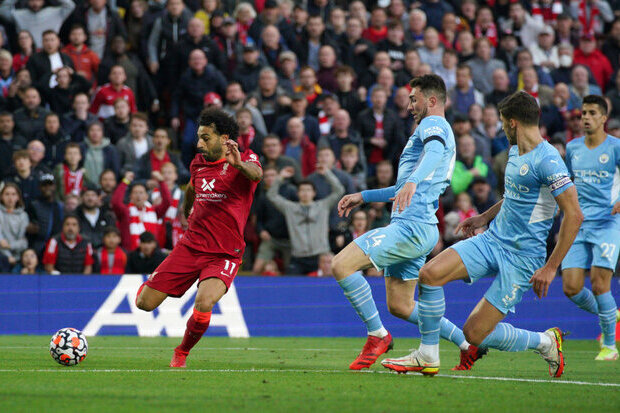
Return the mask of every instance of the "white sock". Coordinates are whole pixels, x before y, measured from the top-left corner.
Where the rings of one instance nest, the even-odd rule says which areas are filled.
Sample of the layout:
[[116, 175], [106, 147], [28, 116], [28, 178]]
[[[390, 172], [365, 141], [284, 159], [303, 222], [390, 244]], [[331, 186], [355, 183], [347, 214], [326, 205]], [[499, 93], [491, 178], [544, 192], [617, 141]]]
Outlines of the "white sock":
[[423, 344], [421, 343], [419, 348], [418, 350], [422, 356], [425, 360], [426, 361], [432, 362], [440, 360], [439, 359], [439, 345], [437, 344], [433, 345], [429, 345]]
[[540, 343], [537, 347], [537, 350], [543, 353], [548, 352], [551, 348], [552, 344], [553, 344], [551, 339], [547, 334], [538, 332], [538, 334], [540, 338]]
[[609, 346], [603, 345], [603, 348], [608, 348], [612, 350], [617, 350], [617, 347], [615, 345], [611, 346]]
[[467, 351], [469, 349], [470, 345], [467, 341], [463, 341], [459, 346], [459, 348], [463, 351]]
[[388, 335], [388, 331], [382, 326], [380, 329], [369, 332], [368, 333], [369, 336], [375, 336], [381, 338], [382, 338]]

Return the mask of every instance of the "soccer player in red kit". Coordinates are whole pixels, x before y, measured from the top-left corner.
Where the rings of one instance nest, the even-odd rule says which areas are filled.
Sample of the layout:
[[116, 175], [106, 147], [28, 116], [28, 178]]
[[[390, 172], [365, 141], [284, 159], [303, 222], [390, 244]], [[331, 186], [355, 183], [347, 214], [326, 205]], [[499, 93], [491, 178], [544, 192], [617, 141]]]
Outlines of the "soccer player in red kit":
[[238, 270], [245, 247], [243, 233], [253, 200], [255, 190], [262, 177], [262, 168], [256, 154], [249, 150], [240, 153], [235, 139], [238, 135], [238, 127], [234, 119], [219, 109], [205, 109], [200, 115], [198, 132], [197, 154], [190, 165], [191, 179], [187, 189], [183, 208], [188, 221], [188, 230], [170, 254], [149, 277], [137, 292], [136, 305], [142, 310], [151, 311], [158, 307], [168, 296], [181, 297], [198, 278], [199, 282], [193, 313], [189, 319], [182, 343], [175, 350], [169, 367], [186, 367], [186, 358], [190, 350], [200, 339], [209, 326], [212, 308], [228, 290]]

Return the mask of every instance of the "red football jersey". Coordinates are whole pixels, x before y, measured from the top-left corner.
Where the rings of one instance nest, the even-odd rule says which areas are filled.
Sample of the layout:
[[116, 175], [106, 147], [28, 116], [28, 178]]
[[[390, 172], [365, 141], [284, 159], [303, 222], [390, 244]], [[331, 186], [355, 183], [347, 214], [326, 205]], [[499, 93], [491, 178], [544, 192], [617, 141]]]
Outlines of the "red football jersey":
[[[193, 211], [188, 220], [188, 229], [183, 237], [179, 242], [195, 250], [208, 253], [220, 253], [238, 257], [242, 256], [245, 246], [243, 233], [253, 200], [254, 194], [259, 181], [251, 181], [238, 170], [233, 167], [224, 159], [214, 162], [207, 162], [201, 154], [197, 154], [190, 166], [191, 180], [195, 193], [195, 199], [193, 205]], [[257, 155], [249, 149], [240, 154], [242, 161], [252, 162], [262, 168]]]

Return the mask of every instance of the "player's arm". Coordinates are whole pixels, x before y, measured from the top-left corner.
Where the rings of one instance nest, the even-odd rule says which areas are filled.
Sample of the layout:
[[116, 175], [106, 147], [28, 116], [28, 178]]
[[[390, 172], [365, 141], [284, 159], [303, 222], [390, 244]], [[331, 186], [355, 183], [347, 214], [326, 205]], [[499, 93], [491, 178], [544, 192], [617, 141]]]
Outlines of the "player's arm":
[[390, 186], [390, 187], [372, 190], [366, 190], [356, 193], [346, 195], [339, 201], [337, 206], [339, 217], [345, 216], [348, 217], [351, 211], [364, 203], [375, 202], [389, 202], [389, 200], [395, 196], [395, 186]]
[[226, 143], [227, 148], [226, 155], [226, 159], [231, 165], [237, 169], [247, 178], [252, 181], [261, 181], [263, 174], [262, 168], [256, 163], [251, 161], [245, 161], [245, 162], [241, 160], [241, 155], [239, 151], [238, 144], [232, 140], [228, 140]]
[[183, 208], [184, 215], [186, 219], [188, 218], [192, 209], [195, 197], [195, 190], [193, 186], [190, 181], [187, 186], [185, 193], [184, 199]]
[[[424, 154], [421, 161], [413, 172], [407, 179], [407, 181], [393, 199], [393, 211], [398, 210], [399, 213], [409, 206], [412, 198], [416, 191], [418, 184], [435, 171], [441, 161], [445, 147], [445, 142], [444, 138], [438, 135], [434, 135], [424, 138]], [[437, 128], [431, 128], [434, 130]]]
[[501, 209], [503, 203], [503, 199], [502, 199], [487, 210], [483, 213], [473, 217], [468, 218], [458, 224], [454, 231], [455, 235], [462, 232], [465, 237], [468, 238], [474, 235], [476, 230], [484, 227], [495, 218]]

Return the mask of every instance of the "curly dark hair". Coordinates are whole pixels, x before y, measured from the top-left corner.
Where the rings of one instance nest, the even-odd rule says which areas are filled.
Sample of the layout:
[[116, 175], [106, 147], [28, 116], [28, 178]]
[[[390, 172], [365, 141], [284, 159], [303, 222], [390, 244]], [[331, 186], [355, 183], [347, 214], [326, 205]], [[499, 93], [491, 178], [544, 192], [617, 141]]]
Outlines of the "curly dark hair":
[[227, 135], [229, 139], [236, 140], [239, 132], [238, 126], [236, 120], [225, 112], [217, 108], [206, 108], [200, 113], [199, 122], [199, 126], [213, 126], [215, 133], [222, 135]]
[[538, 125], [541, 113], [540, 108], [535, 98], [523, 91], [518, 91], [505, 98], [499, 103], [498, 108], [500, 114], [504, 116], [505, 119], [514, 119], [526, 125]]
[[602, 114], [606, 116], [608, 113], [608, 105], [606, 100], [602, 96], [594, 95], [588, 95], [583, 98], [582, 104], [593, 104], [598, 106], [601, 113]]
[[446, 95], [447, 95], [445, 83], [441, 77], [435, 74], [426, 74], [428, 75], [419, 76], [412, 79], [409, 84], [411, 88], [419, 88], [423, 95], [427, 98], [431, 96], [435, 96], [439, 100], [441, 104], [446, 104]]

